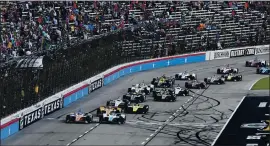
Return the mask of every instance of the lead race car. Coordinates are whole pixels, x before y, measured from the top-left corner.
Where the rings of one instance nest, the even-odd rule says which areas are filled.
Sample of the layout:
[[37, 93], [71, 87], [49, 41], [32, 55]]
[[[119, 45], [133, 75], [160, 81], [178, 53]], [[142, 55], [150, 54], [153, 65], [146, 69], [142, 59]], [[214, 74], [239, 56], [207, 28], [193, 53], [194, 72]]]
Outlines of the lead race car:
[[156, 88], [153, 92], [153, 96], [155, 101], [172, 101], [172, 102], [176, 101], [176, 94], [174, 93], [174, 89], [172, 88]]
[[263, 74], [270, 75], [270, 68], [268, 67], [259, 67], [256, 69], [256, 73], [259, 74]]
[[66, 116], [65, 122], [68, 123], [88, 123], [88, 124], [92, 122], [93, 118], [93, 115], [88, 113], [84, 113], [80, 111], [82, 110], [79, 110], [79, 111], [75, 113], [71, 113], [67, 115]]
[[132, 113], [139, 114], [146, 114], [149, 110], [149, 105], [145, 105], [135, 104], [131, 104], [133, 105], [129, 105], [125, 111], [125, 113], [134, 114]]
[[185, 86], [186, 88], [195, 89], [202, 89], [206, 88], [206, 83], [204, 82], [199, 81], [195, 80], [192, 81], [186, 82], [185, 81]]
[[248, 67], [265, 67], [270, 64], [266, 62], [268, 61], [259, 59], [256, 57], [256, 58], [252, 60], [246, 61], [245, 66]]
[[152, 86], [153, 84], [156, 89], [156, 87], [159, 88], [166, 88], [173, 87], [173, 86], [175, 82], [175, 78], [171, 77], [167, 77], [164, 75], [161, 77], [153, 78], [153, 80], [151, 82]]
[[188, 73], [186, 70], [185, 72], [181, 73], [183, 72], [175, 74], [175, 80], [196, 80], [197, 79], [197, 75], [194, 73]]
[[243, 75], [232, 73], [228, 74], [221, 76], [225, 78], [225, 81], [242, 81], [243, 77], [241, 76]]
[[151, 84], [147, 85], [143, 83], [139, 84], [132, 85], [132, 87], [130, 88], [128, 88], [128, 92], [142, 92], [140, 93], [144, 92], [147, 96], [148, 95], [154, 90], [154, 85]]
[[230, 66], [228, 64], [226, 67], [218, 68], [217, 70], [217, 74], [225, 74], [234, 73], [238, 73], [239, 71], [239, 69], [237, 68], [228, 67]]
[[217, 85], [221, 84], [225, 84], [225, 78], [222, 76], [218, 76], [214, 75], [214, 76], [206, 78], [204, 80], [206, 84], [219, 84]]

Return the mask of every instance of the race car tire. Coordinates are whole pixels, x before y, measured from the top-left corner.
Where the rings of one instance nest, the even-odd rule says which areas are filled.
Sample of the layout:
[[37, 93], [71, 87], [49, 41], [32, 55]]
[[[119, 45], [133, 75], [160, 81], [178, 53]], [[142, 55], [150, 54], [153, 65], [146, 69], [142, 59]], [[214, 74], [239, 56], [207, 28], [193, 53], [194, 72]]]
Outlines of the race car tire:
[[149, 110], [149, 105], [145, 105], [143, 109], [143, 114], [146, 114]]
[[185, 82], [185, 88], [189, 88], [189, 86], [188, 82]]
[[92, 120], [90, 116], [86, 116], [85, 118], [85, 122], [88, 124], [89, 124], [93, 121]]
[[247, 60], [245, 66], [248, 67], [250, 67], [250, 64]]
[[106, 104], [106, 106], [109, 106], [110, 105], [110, 101], [107, 101]]
[[207, 83], [207, 78], [204, 78], [204, 82]]
[[131, 88], [128, 88], [128, 93], [131, 92]]
[[218, 75], [219, 73], [220, 75], [221, 71], [218, 67], [217, 72]]
[[66, 118], [65, 122], [68, 123], [72, 122], [70, 120], [70, 115], [67, 115]]
[[260, 69], [256, 69], [256, 73], [259, 74], [260, 73]]
[[237, 80], [236, 76], [233, 80], [235, 83]]
[[175, 76], [175, 79], [179, 79], [179, 75], [177, 73]]
[[205, 86], [202, 82], [200, 85], [200, 88], [205, 88]]
[[97, 114], [96, 112], [97, 115], [101, 114], [100, 108], [97, 108]]
[[121, 117], [118, 119], [118, 124], [120, 125], [125, 123], [125, 119]]
[[147, 95], [151, 94], [150, 93], [147, 89], [148, 88], [144, 88], [144, 93]]
[[103, 121], [103, 117], [101, 116], [99, 116], [99, 123], [102, 123]]

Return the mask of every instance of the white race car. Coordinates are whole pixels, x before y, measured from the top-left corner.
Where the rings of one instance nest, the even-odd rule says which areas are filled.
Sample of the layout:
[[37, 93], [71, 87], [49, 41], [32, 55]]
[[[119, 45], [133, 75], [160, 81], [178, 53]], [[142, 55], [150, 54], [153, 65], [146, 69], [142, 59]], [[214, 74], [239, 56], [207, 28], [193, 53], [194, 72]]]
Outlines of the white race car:
[[237, 68], [228, 67], [230, 66], [228, 64], [226, 67], [218, 68], [217, 70], [217, 74], [225, 74], [234, 73], [238, 73], [239, 71], [239, 69]]
[[262, 67], [266, 67], [269, 63], [268, 64], [266, 60], [261, 60], [256, 57], [255, 59], [247, 61], [246, 62], [245, 66], [248, 67], [258, 67], [256, 66]]
[[105, 113], [104, 113], [99, 117], [99, 121], [100, 123], [105, 122], [113, 123], [124, 124], [126, 120], [126, 116], [125, 114], [114, 111], [111, 111], [109, 114]]
[[181, 88], [182, 87], [178, 86], [174, 88], [175, 90], [175, 94], [179, 96], [188, 96], [189, 94], [189, 90]]
[[196, 80], [197, 79], [197, 75], [194, 73], [182, 72], [184, 73], [179, 73], [175, 74], [175, 79], [178, 80]]
[[144, 93], [148, 95], [154, 90], [154, 85], [150, 84], [151, 85], [147, 85], [143, 83], [140, 84], [131, 85], [133, 86], [130, 88], [128, 88], [128, 92], [129, 92]]
[[119, 99], [113, 100], [111, 100], [107, 101], [106, 106], [118, 107], [124, 109], [128, 106], [127, 105], [131, 104], [128, 102], [130, 101], [124, 100], [123, 101], [120, 97]]

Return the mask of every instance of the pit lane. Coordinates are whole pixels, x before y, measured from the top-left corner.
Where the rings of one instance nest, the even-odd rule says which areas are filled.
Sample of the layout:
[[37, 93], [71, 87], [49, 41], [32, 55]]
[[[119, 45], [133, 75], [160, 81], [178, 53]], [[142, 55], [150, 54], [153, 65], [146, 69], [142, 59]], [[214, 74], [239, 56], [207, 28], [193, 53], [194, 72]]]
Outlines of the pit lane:
[[[190, 64], [183, 66], [178, 66], [165, 68], [144, 72], [134, 74], [120, 79], [109, 85], [98, 90], [89, 96], [73, 104], [69, 107], [61, 110], [24, 129], [13, 136], [8, 138], [1, 143], [5, 145], [65, 145], [72, 143], [71, 145], [163, 145], [200, 145], [210, 145], [227, 120], [234, 109], [243, 96], [245, 96], [249, 88], [253, 82], [262, 76], [255, 74], [255, 68], [248, 68], [244, 67], [244, 61], [255, 57], [244, 57], [231, 59], [210, 61], [202, 63]], [[150, 105], [150, 112], [146, 115], [127, 115], [127, 123], [124, 125], [117, 125], [103, 124], [96, 126], [96, 123], [90, 124], [66, 124], [62, 122], [66, 114], [73, 111], [77, 111], [80, 107], [84, 111], [90, 111], [94, 109], [99, 105], [104, 105], [108, 99], [121, 96], [126, 93], [127, 88], [133, 84], [137, 83], [150, 81], [153, 77], [160, 76], [164, 74], [171, 75], [185, 70], [192, 71], [198, 74], [198, 77], [201, 81], [205, 77], [214, 75], [217, 67], [227, 64], [233, 64], [232, 66], [238, 67], [243, 75], [243, 82], [226, 83], [225, 85], [212, 85], [206, 90], [193, 90], [194, 94], [192, 98], [189, 96], [183, 97], [179, 97], [176, 102], [155, 102], [150, 98], [144, 103]], [[177, 80], [176, 84], [180, 84], [183, 88], [185, 82]], [[269, 58], [268, 54], [257, 57], [265, 59]], [[169, 119], [170, 119], [162, 129], [160, 127]], [[172, 116], [177, 112], [177, 117]], [[90, 131], [91, 127], [95, 127]]]

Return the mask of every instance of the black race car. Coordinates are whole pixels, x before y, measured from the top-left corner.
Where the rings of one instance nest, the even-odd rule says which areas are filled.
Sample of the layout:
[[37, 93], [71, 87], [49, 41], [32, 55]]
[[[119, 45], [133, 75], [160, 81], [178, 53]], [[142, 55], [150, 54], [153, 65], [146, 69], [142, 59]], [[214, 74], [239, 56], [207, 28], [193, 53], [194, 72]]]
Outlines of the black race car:
[[152, 85], [154, 85], [154, 87], [161, 88], [166, 88], [173, 87], [173, 86], [175, 82], [175, 78], [162, 76], [162, 77], [153, 78], [153, 80], [151, 82]]
[[130, 92], [124, 95], [123, 96], [123, 100], [126, 101], [140, 103], [146, 101], [146, 97], [145, 93], [143, 93], [140, 91], [136, 92]]
[[172, 102], [176, 101], [176, 94], [174, 93], [174, 89], [170, 88], [156, 88], [153, 92], [153, 96], [155, 101], [174, 101]]
[[196, 80], [192, 80], [194, 81], [185, 82], [185, 88], [196, 89], [202, 89], [206, 88], [206, 83], [205, 82], [201, 82]]
[[71, 113], [68, 115], [66, 115], [66, 117], [65, 122], [68, 123], [88, 123], [88, 124], [92, 122], [93, 118], [93, 115], [88, 113], [84, 113], [80, 111], [76, 113]]
[[242, 81], [242, 75], [238, 74], [230, 73], [231, 74], [227, 74], [223, 76], [225, 79], [225, 81]]
[[204, 81], [206, 84], [225, 84], [225, 78], [222, 76], [213, 76], [211, 77], [205, 78]]
[[125, 111], [125, 113], [134, 114], [132, 113], [139, 114], [146, 114], [149, 110], [149, 105], [143, 105], [135, 104], [131, 104], [133, 105], [129, 105]]

